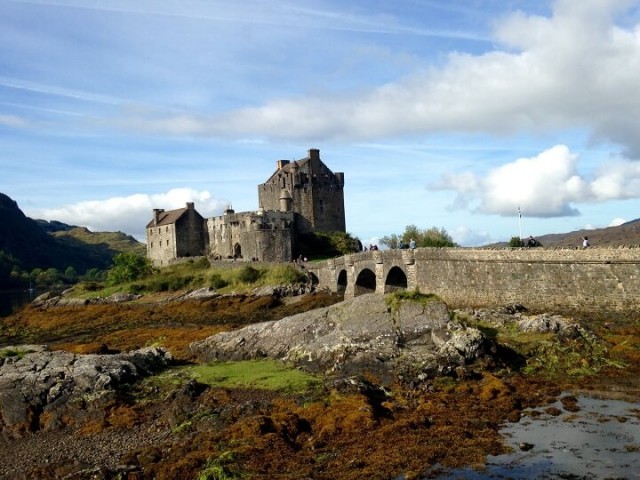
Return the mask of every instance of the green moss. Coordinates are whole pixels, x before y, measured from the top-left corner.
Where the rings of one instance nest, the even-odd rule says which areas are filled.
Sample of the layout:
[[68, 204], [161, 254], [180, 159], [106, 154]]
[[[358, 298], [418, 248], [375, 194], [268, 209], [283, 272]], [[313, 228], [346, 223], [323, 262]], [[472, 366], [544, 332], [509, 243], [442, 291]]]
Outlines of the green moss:
[[290, 393], [304, 393], [316, 389], [320, 384], [320, 379], [315, 376], [305, 373], [295, 368], [288, 367], [281, 362], [273, 360], [250, 360], [252, 361], [224, 362], [186, 367], [184, 373], [201, 382], [212, 386], [229, 387], [253, 388], [280, 391]]
[[389, 294], [385, 296], [385, 301], [389, 311], [393, 313], [399, 311], [402, 302], [408, 301], [418, 303], [425, 305], [435, 301], [440, 301], [440, 298], [434, 294], [421, 294], [418, 288], [412, 291], [402, 290]]
[[214, 459], [209, 460], [202, 470], [198, 473], [197, 480], [234, 480], [240, 478], [231, 473], [227, 466], [234, 462], [234, 456], [232, 452], [223, 452], [221, 455]]
[[26, 354], [34, 352], [32, 350], [24, 349], [19, 347], [13, 348], [8, 347], [6, 348], [0, 349], [0, 358], [23, 358]]

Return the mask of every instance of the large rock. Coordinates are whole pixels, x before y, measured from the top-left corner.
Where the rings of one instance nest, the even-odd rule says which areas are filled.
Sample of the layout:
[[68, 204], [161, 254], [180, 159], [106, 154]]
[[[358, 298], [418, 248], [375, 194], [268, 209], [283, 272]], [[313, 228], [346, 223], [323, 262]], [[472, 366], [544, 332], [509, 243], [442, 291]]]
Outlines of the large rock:
[[[434, 301], [425, 304], [412, 301], [403, 301], [397, 309], [391, 309], [380, 295], [372, 294], [357, 297], [331, 306], [292, 316], [281, 320], [253, 324], [239, 330], [221, 333], [191, 344], [191, 350], [201, 361], [234, 360], [268, 357], [292, 362], [299, 366], [316, 371], [353, 373], [372, 371], [387, 379], [399, 365], [405, 371], [419, 372], [451, 371], [442, 367], [441, 362], [465, 365], [483, 355], [484, 337], [478, 330], [466, 329], [450, 320], [449, 310], [444, 302]], [[468, 337], [472, 332], [473, 341], [461, 342], [462, 331]]]
[[167, 366], [171, 360], [170, 354], [161, 348], [148, 348], [115, 355], [81, 355], [59, 351], [52, 352], [41, 346], [23, 346], [0, 348], [0, 432], [7, 436], [16, 436], [26, 432], [59, 427], [80, 403], [89, 398], [96, 398], [104, 393], [115, 392], [125, 384], [130, 384]]

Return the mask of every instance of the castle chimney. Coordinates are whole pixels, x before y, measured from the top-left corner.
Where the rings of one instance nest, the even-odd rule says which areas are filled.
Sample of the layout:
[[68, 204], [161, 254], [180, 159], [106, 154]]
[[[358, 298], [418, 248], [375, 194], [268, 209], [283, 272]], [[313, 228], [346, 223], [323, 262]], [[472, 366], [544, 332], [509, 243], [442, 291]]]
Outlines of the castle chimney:
[[164, 212], [164, 209], [155, 209], [153, 210], [154, 214], [154, 224], [158, 224], [160, 220], [160, 214]]
[[186, 204], [186, 208], [189, 209], [194, 209], [194, 202], [187, 202]]
[[290, 161], [288, 160], [278, 160], [276, 163], [277, 170], [281, 170], [284, 166], [290, 163]]
[[308, 150], [308, 156], [310, 160], [320, 160], [320, 150], [315, 148], [313, 148]]

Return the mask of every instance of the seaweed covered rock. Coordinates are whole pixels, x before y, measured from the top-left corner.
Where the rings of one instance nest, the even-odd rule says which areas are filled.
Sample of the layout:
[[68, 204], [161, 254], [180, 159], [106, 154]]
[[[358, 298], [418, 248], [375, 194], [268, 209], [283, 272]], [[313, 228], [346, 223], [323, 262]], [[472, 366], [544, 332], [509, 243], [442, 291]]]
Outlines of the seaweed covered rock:
[[[420, 372], [423, 366], [430, 372], [448, 372], [453, 368], [443, 368], [443, 362], [450, 366], [469, 364], [486, 353], [484, 335], [478, 330], [469, 331], [459, 324], [451, 321], [447, 305], [440, 300], [418, 301], [403, 301], [392, 308], [381, 295], [363, 295], [334, 305], [274, 321], [254, 324], [239, 330], [221, 333], [192, 344], [190, 349], [201, 361], [237, 360], [267, 357], [289, 361], [309, 370], [327, 372], [338, 372], [350, 375], [367, 371], [377, 373], [381, 378], [391, 379], [395, 374], [394, 369], [400, 365], [412, 365], [411, 371]], [[462, 345], [462, 337], [474, 339]]]
[[117, 392], [124, 384], [130, 384], [167, 366], [171, 361], [171, 355], [162, 348], [147, 348], [115, 355], [81, 355], [59, 351], [51, 351], [41, 346], [19, 346], [0, 349], [0, 432], [6, 436], [18, 436], [26, 432], [60, 427], [62, 423], [73, 423], [73, 417], [79, 406], [89, 398], [94, 400], [104, 393]]

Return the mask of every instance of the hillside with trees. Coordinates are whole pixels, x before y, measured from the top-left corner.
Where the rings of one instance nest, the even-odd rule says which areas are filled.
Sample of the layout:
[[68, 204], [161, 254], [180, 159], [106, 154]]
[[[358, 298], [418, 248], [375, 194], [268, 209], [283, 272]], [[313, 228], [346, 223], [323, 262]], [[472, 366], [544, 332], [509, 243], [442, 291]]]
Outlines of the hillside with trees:
[[0, 193], [0, 269], [0, 289], [13, 288], [21, 288], [31, 283], [42, 284], [51, 284], [57, 281], [71, 283], [81, 276], [89, 278], [99, 276], [111, 265], [115, 255], [122, 252], [129, 252], [144, 254], [144, 245], [121, 232], [105, 232], [95, 233], [83, 228], [55, 222], [36, 221], [24, 215], [16, 202], [6, 195]]

